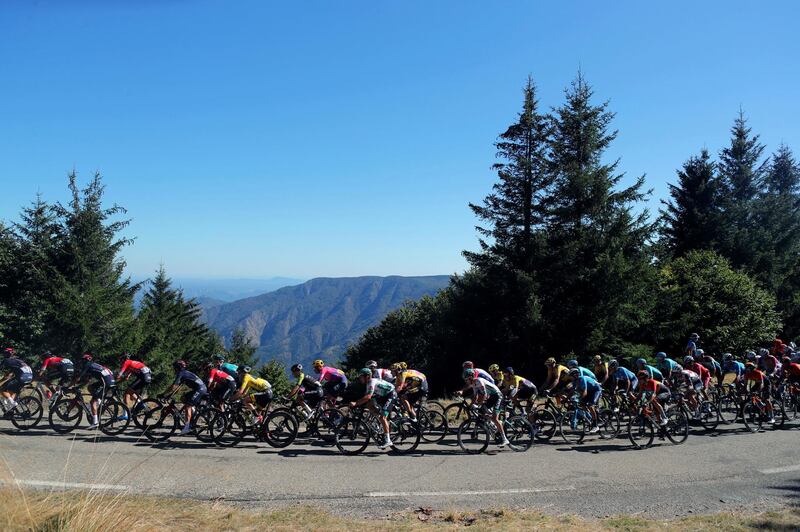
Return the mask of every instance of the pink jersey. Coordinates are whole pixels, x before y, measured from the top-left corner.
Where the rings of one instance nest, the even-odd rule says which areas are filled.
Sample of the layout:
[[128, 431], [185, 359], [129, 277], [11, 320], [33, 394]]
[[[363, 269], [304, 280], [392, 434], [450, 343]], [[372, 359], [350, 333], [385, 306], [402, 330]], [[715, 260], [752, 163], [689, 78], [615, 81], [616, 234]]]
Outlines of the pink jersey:
[[319, 382], [322, 384], [326, 383], [330, 383], [335, 384], [343, 381], [346, 377], [343, 371], [339, 369], [331, 367], [326, 366], [321, 369], [320, 373]]

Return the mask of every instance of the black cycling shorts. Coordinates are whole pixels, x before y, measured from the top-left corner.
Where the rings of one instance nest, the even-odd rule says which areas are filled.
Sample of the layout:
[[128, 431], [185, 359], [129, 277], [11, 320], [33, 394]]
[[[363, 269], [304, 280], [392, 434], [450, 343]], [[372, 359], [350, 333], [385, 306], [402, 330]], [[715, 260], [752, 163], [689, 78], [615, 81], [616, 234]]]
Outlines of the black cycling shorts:
[[271, 389], [267, 391], [252, 394], [252, 397], [256, 404], [265, 409], [273, 399], [273, 393]]
[[195, 406], [199, 405], [203, 398], [206, 398], [207, 392], [200, 390], [195, 391], [189, 391], [185, 393], [182, 397], [181, 401], [186, 405]]
[[2, 387], [2, 391], [8, 392], [14, 394], [19, 394], [23, 387], [32, 382], [32, 377], [28, 375], [29, 379], [22, 378], [18, 377], [13, 377], [4, 383]]
[[113, 385], [103, 380], [99, 380], [94, 382], [87, 387], [93, 400], [99, 400], [112, 389]]
[[234, 393], [236, 389], [236, 385], [235, 381], [227, 381], [226, 380], [227, 384], [217, 384], [212, 392], [212, 397], [216, 400], [221, 402], [225, 401]]
[[517, 392], [515, 396], [518, 399], [522, 400], [526, 400], [531, 398], [537, 395], [537, 388], [534, 386], [530, 387], [520, 387]]
[[48, 369], [43, 377], [44, 381], [49, 382], [54, 382], [58, 378], [58, 384], [63, 384], [66, 382], [71, 381], [74, 375], [74, 366], [62, 366], [56, 369]]
[[342, 395], [346, 388], [347, 383], [343, 381], [333, 384], [329, 383], [325, 383], [323, 386], [324, 393], [333, 397], [338, 397]]
[[303, 392], [303, 400], [308, 406], [312, 408], [316, 407], [319, 403], [322, 397], [322, 390], [321, 388], [317, 390], [307, 391]]
[[134, 381], [130, 384], [129, 388], [138, 394], [141, 394], [144, 389], [151, 383], [152, 379], [151, 375], [148, 371], [147, 373], [141, 373], [136, 375]]

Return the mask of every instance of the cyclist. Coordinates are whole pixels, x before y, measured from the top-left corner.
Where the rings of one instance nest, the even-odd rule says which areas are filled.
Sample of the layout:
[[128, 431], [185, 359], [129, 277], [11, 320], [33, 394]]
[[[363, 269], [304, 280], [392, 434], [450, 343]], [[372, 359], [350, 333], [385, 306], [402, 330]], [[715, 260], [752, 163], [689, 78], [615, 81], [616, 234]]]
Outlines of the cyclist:
[[666, 352], [658, 352], [656, 355], [656, 368], [663, 374], [663, 381], [670, 381], [674, 373], [677, 374], [683, 369], [679, 364], [667, 356]]
[[784, 354], [782, 367], [783, 369], [783, 377], [789, 384], [796, 385], [800, 385], [800, 364], [791, 361], [791, 357]]
[[546, 394], [563, 389], [568, 379], [567, 380], [569, 369], [563, 365], [557, 364], [555, 358], [551, 357], [544, 362], [547, 369], [547, 376], [543, 386], [542, 386]]
[[420, 402], [424, 402], [427, 398], [428, 390], [428, 383], [425, 375], [417, 370], [409, 369], [404, 369], [398, 375], [396, 385], [396, 392], [400, 398], [401, 406], [409, 415], [412, 421], [416, 422], [415, 406]]
[[669, 388], [661, 382], [656, 380], [645, 368], [638, 372], [637, 376], [639, 381], [638, 390], [640, 400], [650, 403], [653, 407], [658, 417], [660, 426], [664, 426], [668, 423], [662, 403], [669, 400], [671, 394]]
[[[46, 352], [43, 356], [44, 359], [38, 374], [39, 380], [43, 381], [48, 388], [52, 387], [52, 384], [57, 378], [59, 387], [69, 382], [73, 379], [75, 367], [72, 361], [69, 358], [53, 356], [50, 352]], [[47, 392], [48, 399], [52, 396], [52, 392], [48, 389]]]
[[213, 357], [213, 362], [216, 367], [220, 370], [229, 375], [233, 377], [236, 382], [237, 388], [240, 383], [238, 379], [239, 377], [239, 367], [235, 364], [228, 362], [223, 354], [215, 354]]
[[5, 380], [0, 387], [3, 405], [8, 414], [17, 407], [16, 398], [24, 386], [30, 384], [33, 379], [33, 373], [30, 367], [21, 359], [17, 355], [13, 348], [5, 348], [2, 353], [3, 359], [0, 363], [0, 380]]
[[705, 397], [705, 392], [711, 379], [711, 373], [702, 365], [695, 361], [694, 357], [687, 355], [684, 359], [684, 368], [695, 373], [700, 377], [702, 384], [701, 394]]
[[697, 353], [701, 358], [701, 363], [709, 372], [712, 378], [716, 378], [717, 382], [717, 386], [721, 387], [723, 381], [724, 375], [721, 364], [717, 361], [709, 354], [705, 353], [703, 349], [698, 349]]
[[496, 386], [501, 389], [503, 388], [503, 374], [500, 369], [499, 365], [495, 363], [489, 366], [488, 371], [492, 377]]
[[127, 387], [123, 399], [127, 405], [133, 404], [136, 398], [141, 396], [145, 388], [151, 383], [152, 379], [151, 371], [138, 357], [132, 358], [130, 354], [126, 352], [122, 356], [122, 366], [117, 376], [117, 380], [128, 379], [131, 375], [135, 375], [135, 381]]
[[527, 415], [525, 407], [521, 405], [521, 401], [528, 401], [532, 404], [537, 394], [537, 387], [530, 381], [521, 376], [515, 374], [513, 367], [507, 367], [503, 372], [503, 391], [506, 397], [511, 400], [515, 406], [520, 406], [523, 415]]
[[371, 370], [373, 378], [378, 378], [386, 381], [387, 382], [394, 383], [396, 379], [391, 370], [390, 369], [378, 368], [377, 362], [373, 360], [369, 360], [365, 366]]
[[[474, 368], [467, 368], [464, 372], [464, 377], [467, 383], [471, 388], [473, 392], [475, 406], [483, 406], [488, 410], [492, 420], [501, 437], [499, 447], [504, 447], [509, 444], [499, 418], [501, 391], [495, 384], [480, 376]], [[456, 396], [462, 393], [456, 392]]]
[[478, 377], [482, 378], [490, 382], [495, 385], [497, 385], [494, 378], [491, 374], [484, 370], [479, 368], [475, 368], [473, 362], [469, 361], [465, 361], [462, 365], [462, 370], [464, 370], [464, 373], [462, 373], [462, 377], [465, 378], [465, 370], [473, 368]]
[[643, 358], [637, 359], [635, 364], [637, 372], [642, 370], [648, 371], [651, 377], [660, 382], [663, 382], [664, 378], [662, 373], [655, 367], [646, 363], [648, 362]]
[[237, 390], [237, 380], [231, 375], [221, 369], [212, 366], [212, 364], [207, 364], [205, 368], [208, 376], [207, 387], [211, 396], [216, 402], [221, 411], [225, 409], [225, 402]]
[[583, 367], [578, 364], [577, 360], [572, 359], [567, 362], [567, 366], [570, 370], [569, 375], [572, 379], [572, 369], [578, 369], [581, 376], [585, 376], [597, 381], [597, 378], [593, 372], [587, 368]]
[[233, 401], [243, 397], [243, 405], [258, 416], [258, 422], [262, 422], [263, 418], [262, 414], [269, 405], [273, 398], [273, 393], [271, 384], [266, 379], [258, 377], [254, 377], [250, 374], [251, 370], [251, 366], [239, 366], [239, 376], [241, 384], [238, 390], [233, 397]]
[[100, 400], [113, 389], [116, 385], [113, 372], [104, 366], [93, 361], [93, 356], [89, 353], [84, 353], [79, 361], [77, 371], [71, 386], [86, 384], [89, 380], [95, 379], [88, 387], [91, 397], [90, 403], [92, 418], [92, 422], [87, 429], [94, 429], [98, 427], [98, 409]]
[[370, 403], [369, 408], [378, 411], [380, 415], [379, 419], [384, 432], [384, 441], [377, 447], [384, 449], [392, 446], [388, 417], [392, 410], [393, 404], [397, 397], [394, 385], [386, 381], [372, 377], [372, 370], [368, 368], [364, 368], [359, 371], [359, 381], [366, 386], [365, 393], [361, 398], [354, 402], [349, 403], [351, 408], [355, 408]]
[[695, 356], [699, 341], [700, 341], [700, 336], [696, 333], [692, 333], [687, 343], [685, 351], [685, 356]]
[[602, 386], [593, 378], [582, 374], [579, 367], [575, 367], [570, 370], [570, 376], [573, 380], [574, 389], [576, 397], [580, 399], [581, 404], [585, 406], [591, 415], [593, 426], [588, 433], [597, 433], [599, 429], [597, 422], [597, 414], [596, 407], [602, 395]]
[[611, 374], [610, 378], [612, 389], [612, 391], [617, 391], [631, 398], [633, 391], [638, 387], [638, 380], [635, 374], [626, 368], [620, 366], [618, 361], [614, 359], [608, 362], [609, 371]]
[[315, 408], [321, 399], [323, 392], [322, 385], [310, 375], [304, 373], [302, 364], [297, 363], [291, 367], [291, 371], [296, 380], [295, 385], [287, 396], [290, 399], [296, 397], [296, 402], [303, 410], [306, 421], [312, 414], [312, 408]]
[[593, 358], [593, 372], [596, 376], [596, 380], [602, 385], [607, 381], [610, 375], [609, 372], [608, 363], [604, 361], [603, 355], [595, 355]]
[[699, 418], [696, 411], [698, 405], [698, 396], [702, 395], [703, 387], [702, 378], [694, 371], [687, 369], [682, 369], [680, 373], [675, 374], [672, 382], [674, 386], [686, 389], [686, 401], [689, 406], [695, 413], [695, 419]]
[[324, 395], [330, 404], [334, 404], [339, 396], [344, 392], [347, 387], [348, 382], [346, 376], [342, 370], [328, 366], [321, 360], [317, 359], [313, 363], [314, 370], [320, 374], [319, 381], [322, 386]]
[[759, 393], [765, 404], [765, 408], [769, 418], [767, 424], [775, 424], [773, 409], [771, 399], [771, 389], [769, 376], [761, 370], [757, 369], [755, 363], [749, 362], [745, 366], [744, 380], [746, 385], [752, 382], [749, 389], [749, 393]]
[[764, 372], [768, 377], [772, 378], [778, 375], [781, 369], [781, 365], [777, 358], [766, 349], [764, 347], [758, 351], [760, 356], [759, 361], [758, 368]]
[[194, 407], [198, 406], [203, 399], [208, 396], [208, 391], [204, 382], [195, 374], [187, 370], [187, 363], [182, 360], [176, 360], [173, 364], [173, 369], [176, 374], [175, 380], [163, 396], [170, 396], [175, 393], [180, 386], [186, 386], [188, 390], [181, 399], [184, 405], [185, 424], [180, 434], [185, 435], [191, 431], [191, 423]]
[[731, 353], [725, 353], [723, 356], [723, 377], [732, 372], [735, 376], [735, 381], [737, 385], [741, 384], [745, 370], [745, 365], [738, 361], [736, 361]]

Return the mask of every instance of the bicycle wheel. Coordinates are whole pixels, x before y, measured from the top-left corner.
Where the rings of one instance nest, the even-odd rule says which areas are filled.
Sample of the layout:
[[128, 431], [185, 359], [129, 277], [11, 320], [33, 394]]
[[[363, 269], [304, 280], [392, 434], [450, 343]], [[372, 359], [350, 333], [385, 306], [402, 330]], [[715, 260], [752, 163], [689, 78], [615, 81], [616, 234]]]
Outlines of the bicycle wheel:
[[446, 419], [442, 413], [436, 411], [426, 410], [421, 410], [418, 417], [422, 439], [429, 443], [438, 443], [445, 437], [448, 432], [448, 425]]
[[717, 408], [720, 421], [725, 424], [731, 424], [735, 422], [739, 416], [739, 403], [731, 397], [727, 395], [721, 397], [717, 404]]
[[464, 452], [471, 454], [479, 454], [485, 451], [489, 443], [490, 435], [483, 422], [473, 419], [468, 419], [460, 424], [457, 431], [458, 444]]
[[18, 399], [16, 407], [12, 413], [11, 422], [17, 429], [26, 430], [33, 428], [39, 423], [43, 415], [42, 403], [33, 395], [25, 396]]
[[401, 454], [413, 452], [418, 447], [421, 437], [420, 429], [418, 424], [405, 417], [399, 416], [389, 420], [390, 430], [390, 436], [392, 443], [391, 449]]
[[543, 442], [549, 442], [558, 430], [558, 424], [555, 416], [550, 410], [544, 409], [538, 409], [529, 416], [529, 420], [534, 429], [534, 435], [537, 440]]
[[43, 405], [45, 402], [45, 398], [40, 386], [42, 386], [42, 383], [38, 383], [35, 385], [32, 383], [23, 387], [18, 396], [18, 402], [24, 397], [33, 397], [38, 400], [40, 405]]
[[787, 418], [787, 415], [782, 401], [773, 399], [772, 402], [774, 421], [771, 425], [772, 428], [775, 429], [783, 428]]
[[745, 429], [751, 432], [757, 432], [761, 429], [763, 421], [764, 422], [762, 409], [751, 401], [747, 401], [742, 408], [742, 416]]
[[628, 426], [628, 437], [634, 447], [638, 449], [648, 448], [652, 445], [655, 435], [655, 431], [652, 423], [649, 418], [640, 415], [632, 419]]
[[449, 404], [444, 410], [444, 414], [448, 427], [454, 429], [452, 430], [457, 431], [461, 424], [468, 419], [468, 411], [464, 404], [460, 402]]
[[685, 442], [689, 434], [689, 420], [684, 411], [678, 408], [672, 408], [667, 411], [668, 424], [666, 428], [666, 434], [668, 439], [675, 445], [679, 445]]
[[148, 413], [162, 406], [162, 403], [155, 399], [149, 398], [140, 401], [134, 408], [132, 412], [132, 420], [136, 428], [142, 430], [144, 420]]
[[263, 422], [261, 429], [261, 438], [274, 448], [283, 448], [288, 446], [293, 443], [296, 438], [298, 431], [298, 423], [295, 417], [289, 412], [282, 410], [276, 410], [269, 414]]
[[433, 411], [444, 415], [445, 410], [445, 406], [439, 401], [435, 400], [427, 400], [424, 405], [425, 409], [429, 411]]
[[719, 423], [718, 411], [714, 403], [710, 401], [702, 401], [698, 407], [699, 421], [706, 431], [711, 431], [716, 429]]
[[574, 411], [567, 413], [563, 416], [559, 425], [559, 432], [563, 440], [569, 444], [578, 444], [582, 443], [586, 435], [591, 429], [590, 423], [582, 416], [579, 417]]
[[218, 412], [214, 413], [210, 426], [211, 436], [215, 444], [225, 447], [231, 447], [236, 445], [244, 438], [248, 431], [247, 422], [242, 412]]
[[100, 431], [107, 435], [117, 435], [123, 432], [130, 424], [130, 416], [128, 408], [118, 399], [112, 397], [107, 399], [103, 402], [99, 412], [99, 427]]
[[534, 428], [524, 415], [514, 416], [505, 420], [503, 426], [506, 437], [509, 442], [509, 446], [513, 451], [522, 452], [529, 450], [534, 441]]
[[162, 442], [167, 440], [172, 437], [179, 427], [179, 419], [172, 407], [161, 406], [148, 412], [142, 422], [142, 428], [144, 436], [149, 440], [153, 442]]
[[612, 439], [617, 437], [620, 431], [620, 422], [618, 416], [609, 409], [603, 409], [598, 412], [598, 426], [600, 429], [600, 435], [601, 439]]
[[369, 443], [370, 439], [370, 432], [367, 426], [363, 421], [347, 417], [341, 420], [341, 422], [337, 425], [334, 436], [334, 441], [336, 446], [340, 452], [346, 455], [355, 455], [363, 452]]
[[[215, 427], [218, 432], [223, 430], [227, 422], [225, 416], [215, 416], [218, 410], [209, 408], [197, 412], [196, 410], [192, 419], [192, 424], [196, 438], [203, 443], [211, 443], [215, 441], [212, 434], [212, 427]], [[214, 423], [220, 423], [217, 425]]]
[[322, 411], [320, 414], [316, 424], [316, 433], [321, 440], [329, 443], [334, 441], [336, 432], [338, 427], [343, 421], [345, 417], [341, 411], [335, 408], [329, 408]]
[[84, 411], [83, 403], [76, 394], [66, 394], [57, 401], [49, 412], [48, 417], [48, 421], [51, 428], [56, 432], [60, 434], [65, 434], [71, 432], [80, 424], [83, 417]]

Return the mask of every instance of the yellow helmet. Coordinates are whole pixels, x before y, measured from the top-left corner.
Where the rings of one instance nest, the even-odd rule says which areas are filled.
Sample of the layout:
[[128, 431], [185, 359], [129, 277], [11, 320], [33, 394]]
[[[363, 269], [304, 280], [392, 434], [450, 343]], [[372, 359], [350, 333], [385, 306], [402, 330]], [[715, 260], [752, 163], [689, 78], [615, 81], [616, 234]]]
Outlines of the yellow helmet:
[[556, 362], [555, 358], [551, 357], [547, 359], [546, 360], [544, 364], [547, 366], [553, 366], [557, 363]]
[[602, 362], [602, 356], [600, 355], [596, 355], [593, 357], [593, 361], [596, 363], [598, 363]]
[[320, 360], [322, 359], [318, 359], [313, 361], [312, 366], [316, 368], [321, 368], [325, 366], [324, 361]]
[[400, 369], [405, 370], [409, 367], [408, 366], [406, 362], [399, 362], [398, 364], [400, 368]]
[[493, 364], [489, 366], [488, 371], [492, 373], [496, 373], [500, 371], [499, 365], [497, 364]]

